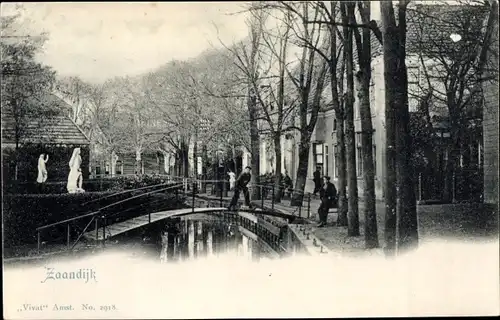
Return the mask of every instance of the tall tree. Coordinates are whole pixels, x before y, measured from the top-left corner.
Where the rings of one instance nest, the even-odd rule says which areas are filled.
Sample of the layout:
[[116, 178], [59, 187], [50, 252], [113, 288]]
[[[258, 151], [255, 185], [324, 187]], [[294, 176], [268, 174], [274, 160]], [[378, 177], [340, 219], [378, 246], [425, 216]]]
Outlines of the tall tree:
[[328, 64], [326, 60], [322, 59], [317, 59], [317, 48], [323, 51], [328, 51], [330, 39], [325, 37], [320, 27], [316, 24], [311, 24], [310, 21], [317, 19], [320, 13], [319, 7], [311, 3], [303, 2], [298, 3], [279, 1], [277, 4], [272, 6], [290, 14], [290, 26], [295, 36], [295, 44], [298, 48], [302, 48], [302, 52], [299, 56], [298, 66], [293, 70], [287, 67], [286, 72], [296, 90], [298, 110], [298, 122], [294, 127], [300, 134], [298, 157], [299, 158], [295, 186], [291, 204], [297, 206], [302, 204], [309, 165], [309, 157], [311, 138], [318, 118], [318, 114], [321, 107], [321, 101], [328, 69]]
[[[365, 246], [368, 248], [375, 248], [379, 246], [377, 230], [377, 221], [375, 201], [375, 175], [373, 147], [372, 143], [374, 130], [373, 131], [370, 101], [371, 60], [371, 30], [367, 28], [363, 29], [362, 34], [360, 34], [359, 29], [355, 28], [354, 30], [358, 61], [359, 65], [359, 70], [356, 75], [358, 86], [359, 107], [361, 120], [361, 134], [362, 154], [357, 156], [362, 157], [363, 165], [363, 183], [364, 215], [365, 221], [364, 228]], [[370, 20], [370, 13], [371, 7], [369, 1], [357, 1], [358, 7], [363, 24], [368, 24]]]
[[399, 0], [397, 22], [392, 2], [380, 2], [381, 9], [384, 61], [384, 70], [386, 101], [386, 137], [387, 141], [386, 180], [386, 224], [385, 228], [386, 244], [386, 254], [392, 255], [398, 252], [403, 252], [415, 248], [418, 244], [418, 227], [415, 196], [410, 163], [411, 151], [411, 144], [409, 132], [408, 85], [406, 63], [406, 11], [409, 1]]
[[[47, 38], [45, 34], [29, 35], [19, 31], [24, 29], [19, 19], [19, 14], [1, 17], [2, 31], [0, 46], [2, 51], [1, 72], [1, 106], [3, 117], [11, 117], [13, 122], [15, 146], [14, 155], [14, 179], [17, 180], [20, 144], [27, 138], [28, 127], [32, 119], [42, 119], [55, 111], [47, 103], [46, 96], [51, 89], [55, 80], [55, 72], [49, 68], [35, 61], [35, 54], [41, 49], [44, 42]], [[42, 121], [39, 121], [40, 126], [34, 129], [43, 130]]]
[[260, 10], [254, 11], [252, 8], [258, 4], [252, 3], [249, 10], [253, 13], [247, 21], [249, 35], [247, 39], [240, 42], [231, 47], [226, 46], [221, 42], [224, 47], [231, 52], [235, 60], [234, 64], [241, 72], [246, 92], [246, 101], [249, 118], [250, 128], [250, 146], [252, 174], [251, 180], [252, 190], [252, 199], [260, 199], [260, 190], [257, 186], [259, 185], [260, 165], [260, 138], [258, 125], [259, 115], [259, 104], [264, 105], [260, 90], [261, 78], [261, 58], [260, 54], [262, 37], [264, 30], [264, 26], [266, 19], [266, 12]]
[[345, 42], [344, 49], [344, 58], [346, 61], [346, 91], [345, 112], [346, 126], [345, 130], [347, 151], [347, 169], [348, 191], [348, 236], [360, 236], [359, 228], [358, 195], [356, 161], [355, 137], [354, 116], [354, 81], [353, 48], [353, 29], [348, 27], [347, 25], [355, 22], [355, 3], [350, 2], [341, 4], [342, 19], [344, 24], [344, 38]]
[[[448, 201], [453, 201], [453, 176], [459, 166], [459, 159], [468, 148], [468, 142], [481, 121], [481, 102], [482, 94], [480, 90], [482, 80], [481, 73], [485, 62], [481, 55], [483, 44], [488, 41], [488, 27], [482, 28], [489, 11], [488, 5], [472, 5], [468, 2], [457, 6], [441, 5], [422, 5], [409, 9], [409, 21], [417, 30], [412, 44], [419, 57], [418, 68], [422, 70], [425, 80], [418, 89], [408, 92], [414, 96], [430, 99], [430, 104], [445, 108], [434, 108], [426, 111], [435, 112], [440, 109], [448, 110], [446, 117], [449, 121], [450, 139], [446, 139], [446, 162], [444, 168], [444, 179], [443, 198]], [[459, 35], [461, 39], [454, 41], [450, 35]]]

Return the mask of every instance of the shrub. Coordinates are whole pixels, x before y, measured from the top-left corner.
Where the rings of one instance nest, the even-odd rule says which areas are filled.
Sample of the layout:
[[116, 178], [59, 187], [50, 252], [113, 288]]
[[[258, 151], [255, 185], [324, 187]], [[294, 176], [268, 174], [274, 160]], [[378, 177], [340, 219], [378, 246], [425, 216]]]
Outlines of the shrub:
[[[143, 175], [141, 176], [125, 176], [107, 177], [100, 179], [91, 179], [83, 181], [83, 189], [89, 192], [115, 192], [140, 188], [153, 185], [164, 184], [168, 182], [166, 176], [154, 175]], [[35, 182], [11, 182], [4, 185], [4, 192], [14, 194], [63, 194], [68, 192], [66, 188], [67, 182], [65, 181], [49, 181], [43, 184], [39, 184]]]

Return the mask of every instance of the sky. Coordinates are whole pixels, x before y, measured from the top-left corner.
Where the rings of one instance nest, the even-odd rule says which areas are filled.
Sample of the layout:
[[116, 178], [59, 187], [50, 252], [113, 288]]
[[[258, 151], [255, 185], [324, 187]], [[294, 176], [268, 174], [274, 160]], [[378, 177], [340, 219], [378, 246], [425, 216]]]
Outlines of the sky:
[[[228, 44], [241, 39], [248, 35], [244, 14], [230, 15], [242, 10], [243, 3], [234, 2], [188, 3], [183, 2], [167, 3], [24, 3], [23, 17], [27, 19], [29, 30], [44, 31], [48, 32], [49, 38], [38, 58], [43, 63], [53, 67], [61, 76], [79, 76], [83, 79], [92, 82], [101, 82], [116, 76], [135, 75], [152, 70], [174, 59], [183, 59], [194, 57], [213, 46], [220, 47], [217, 33], [217, 29], [222, 40]], [[2, 4], [2, 15], [14, 11], [14, 4]]]

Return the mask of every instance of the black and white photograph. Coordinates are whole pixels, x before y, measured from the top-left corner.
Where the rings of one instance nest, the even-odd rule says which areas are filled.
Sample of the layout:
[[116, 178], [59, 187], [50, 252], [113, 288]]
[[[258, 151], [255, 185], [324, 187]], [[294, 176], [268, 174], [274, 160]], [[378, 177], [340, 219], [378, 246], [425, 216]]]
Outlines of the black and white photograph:
[[3, 313], [4, 319], [161, 319], [500, 316], [498, 16], [498, 0], [362, 1], [38, 2], [2, 2], [1, 7], [1, 97]]

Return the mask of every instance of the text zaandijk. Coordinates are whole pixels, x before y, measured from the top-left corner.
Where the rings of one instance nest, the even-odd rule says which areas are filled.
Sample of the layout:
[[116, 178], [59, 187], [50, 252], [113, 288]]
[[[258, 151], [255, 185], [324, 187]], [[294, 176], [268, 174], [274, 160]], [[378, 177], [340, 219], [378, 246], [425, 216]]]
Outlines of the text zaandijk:
[[85, 283], [92, 279], [97, 282], [95, 270], [91, 269], [82, 268], [74, 271], [58, 271], [54, 268], [49, 267], [45, 267], [46, 272], [45, 279], [40, 283], [44, 283], [49, 280], [84, 280]]

